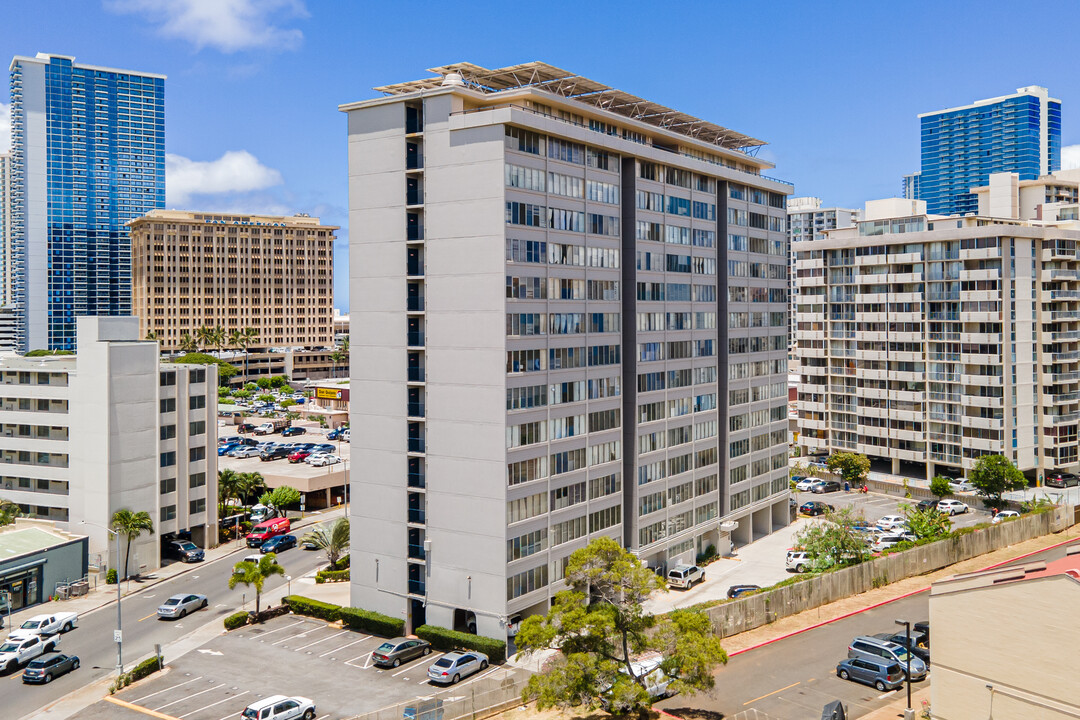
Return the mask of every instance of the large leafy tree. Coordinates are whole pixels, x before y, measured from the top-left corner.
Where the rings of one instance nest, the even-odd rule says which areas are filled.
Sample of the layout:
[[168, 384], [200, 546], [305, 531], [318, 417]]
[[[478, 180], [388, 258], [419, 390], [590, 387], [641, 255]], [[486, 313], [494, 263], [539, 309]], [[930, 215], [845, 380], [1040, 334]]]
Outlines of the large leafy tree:
[[852, 485], [861, 485], [865, 483], [870, 469], [870, 463], [867, 457], [858, 453], [842, 452], [830, 456], [826, 463], [829, 470], [840, 475], [844, 480]]
[[350, 524], [348, 519], [341, 518], [330, 524], [321, 524], [305, 535], [303, 541], [312, 543], [319, 549], [324, 551], [331, 566], [336, 566], [338, 561], [350, 545]]
[[936, 476], [931, 479], [929, 488], [931, 493], [939, 499], [941, 499], [953, 493], [949, 483], [951, 481], [947, 476]]
[[1003, 504], [1002, 496], [1004, 492], [1020, 490], [1027, 486], [1027, 482], [1022, 472], [1017, 469], [1007, 457], [1000, 455], [985, 455], [977, 458], [969, 475], [970, 482], [989, 507], [1001, 508]]
[[264, 584], [267, 578], [274, 575], [284, 575], [284, 568], [276, 562], [276, 553], [266, 553], [256, 562], [244, 560], [235, 564], [233, 573], [230, 577], [228, 583], [229, 589], [234, 589], [239, 583], [253, 588], [255, 592], [255, 614], [256, 622], [260, 622], [260, 602]]
[[861, 513], [856, 513], [850, 508], [845, 508], [835, 512], [828, 513], [822, 521], [809, 524], [795, 535], [795, 546], [807, 553], [816, 571], [839, 565], [860, 563], [869, 556], [868, 544], [859, 529], [867, 524]]
[[152, 519], [146, 511], [133, 512], [128, 509], [120, 509], [113, 514], [111, 525], [113, 530], [126, 539], [126, 543], [123, 574], [124, 579], [130, 577], [128, 572], [131, 544], [144, 532], [150, 534], [154, 532]]
[[21, 511], [17, 503], [5, 498], [0, 498], [0, 526], [2, 526], [14, 523], [15, 519], [20, 516]]
[[704, 611], [677, 610], [662, 618], [644, 612], [642, 605], [652, 592], [665, 589], [661, 579], [611, 538], [600, 538], [569, 556], [565, 577], [571, 588], [558, 593], [547, 616], [535, 615], [525, 619], [514, 641], [523, 653], [556, 648], [559, 652], [550, 668], [531, 677], [522, 697], [536, 699], [538, 708], [583, 706], [586, 710], [598, 707], [604, 699], [613, 713], [645, 712], [652, 704], [644, 679], [633, 670], [636, 658], [653, 651], [663, 656], [660, 667], [671, 679], [670, 691], [692, 693], [713, 688], [713, 670], [728, 659]]
[[289, 486], [281, 486], [262, 494], [259, 498], [259, 503], [271, 507], [278, 509], [282, 509], [296, 504], [300, 502], [301, 494], [299, 490]]

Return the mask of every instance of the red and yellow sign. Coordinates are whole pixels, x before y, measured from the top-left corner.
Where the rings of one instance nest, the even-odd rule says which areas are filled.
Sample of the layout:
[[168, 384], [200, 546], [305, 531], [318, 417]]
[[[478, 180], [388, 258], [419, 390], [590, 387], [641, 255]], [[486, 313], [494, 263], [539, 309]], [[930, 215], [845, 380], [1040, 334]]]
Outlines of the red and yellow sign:
[[315, 397], [319, 399], [323, 399], [338, 400], [342, 399], [342, 389], [319, 387], [315, 388]]

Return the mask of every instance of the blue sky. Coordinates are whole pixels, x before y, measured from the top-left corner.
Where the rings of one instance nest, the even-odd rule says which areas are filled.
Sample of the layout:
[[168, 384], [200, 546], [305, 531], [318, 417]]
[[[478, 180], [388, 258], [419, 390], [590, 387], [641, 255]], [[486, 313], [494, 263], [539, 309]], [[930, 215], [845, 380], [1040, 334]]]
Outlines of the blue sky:
[[[817, 195], [830, 205], [859, 206], [867, 199], [896, 195], [902, 174], [919, 168], [917, 114], [1008, 93], [1024, 85], [1042, 84], [1063, 101], [1063, 145], [1080, 166], [1080, 84], [1072, 58], [1080, 4], [1058, 4], [1050, 15], [1010, 2], [631, 2], [588, 4], [578, 2], [374, 3], [340, 0], [40, 0], [5, 4], [0, 13], [0, 49], [9, 57], [46, 52], [73, 55], [81, 62], [168, 74], [166, 101], [167, 190], [170, 208], [284, 213], [307, 212], [342, 226], [336, 257], [336, 305], [347, 309], [347, 184], [345, 120], [337, 105], [375, 96], [371, 86], [426, 77], [426, 68], [464, 60], [491, 68], [539, 59], [769, 142], [760, 154], [778, 165], [771, 174], [795, 183], [795, 195]], [[6, 145], [7, 87], [0, 91], [0, 146]]]

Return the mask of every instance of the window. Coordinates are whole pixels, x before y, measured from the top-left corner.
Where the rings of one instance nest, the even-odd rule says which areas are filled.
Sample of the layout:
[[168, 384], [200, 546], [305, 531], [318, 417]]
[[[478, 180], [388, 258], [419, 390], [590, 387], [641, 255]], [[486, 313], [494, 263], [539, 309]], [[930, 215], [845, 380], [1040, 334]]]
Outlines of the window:
[[620, 475], [616, 473], [598, 478], [594, 478], [589, 481], [589, 499], [594, 500], [608, 495], [618, 493], [621, 489], [621, 479]]
[[189, 397], [189, 409], [198, 409], [205, 408], [206, 402], [206, 395], [193, 395]]
[[160, 435], [160, 440], [166, 440], [171, 439], [176, 437], [176, 425], [164, 425], [159, 427]]
[[507, 224], [528, 226], [533, 227], [547, 227], [547, 209], [545, 206], [527, 203], [515, 202], [506, 202], [506, 220]]
[[552, 490], [550, 494], [551, 510], [553, 511], [568, 507], [586, 501], [586, 482], [582, 481], [568, 486]]
[[529, 556], [546, 549], [548, 530], [546, 528], [533, 531], [507, 541], [507, 562], [511, 562]]
[[160, 386], [164, 387], [169, 386], [174, 386], [176, 383], [176, 372], [164, 372], [160, 374]]
[[556, 138], [548, 138], [548, 157], [554, 159], [581, 165], [584, 164], [584, 155], [585, 149], [584, 145]]
[[194, 473], [189, 476], [189, 488], [198, 488], [206, 485], [206, 472], [200, 472], [198, 473]]
[[507, 578], [507, 601], [542, 588], [548, 584], [548, 568], [546, 564]]
[[161, 509], [161, 520], [163, 521], [174, 520], [176, 517], [176, 506], [171, 504], [170, 506], [166, 506]]
[[546, 138], [538, 133], [514, 127], [505, 126], [506, 142], [506, 147], [509, 149], [534, 154], [545, 155], [546, 143]]
[[160, 494], [165, 495], [176, 491], [176, 478], [167, 478], [160, 481]]
[[505, 164], [505, 183], [507, 187], [513, 187], [540, 192], [544, 192], [546, 188], [545, 181], [545, 174], [543, 170], [509, 164]]
[[594, 533], [621, 523], [621, 505], [615, 505], [615, 506], [589, 514], [589, 534]]
[[189, 424], [189, 436], [196, 436], [205, 434], [206, 429], [206, 425], [205, 421], [191, 421]]
[[160, 454], [160, 467], [162, 468], [174, 466], [176, 463], [176, 451], [169, 451]]
[[205, 378], [206, 372], [202, 367], [197, 369], [191, 369], [189, 372], [189, 383], [202, 383], [207, 379]]
[[175, 412], [176, 408], [176, 398], [162, 398], [159, 403], [160, 407], [160, 413], [164, 414], [165, 413]]
[[576, 198], [582, 198], [584, 195], [584, 183], [583, 178], [552, 172], [548, 174], [549, 188], [549, 192], [554, 195]]
[[204, 460], [206, 455], [206, 448], [202, 446], [196, 447], [189, 448], [189, 462], [194, 462]]
[[578, 517], [554, 524], [551, 531], [551, 542], [552, 546], [560, 545], [574, 540], [587, 534], [587, 518], [583, 516]]
[[548, 457], [542, 457], [523, 461], [516, 462], [508, 464], [508, 485], [511, 486], [548, 477], [547, 469]]
[[514, 523], [543, 514], [547, 512], [547, 493], [541, 492], [518, 499], [507, 502], [507, 523]]
[[194, 499], [189, 502], [189, 514], [196, 514], [206, 512], [206, 498], [200, 498], [198, 499]]

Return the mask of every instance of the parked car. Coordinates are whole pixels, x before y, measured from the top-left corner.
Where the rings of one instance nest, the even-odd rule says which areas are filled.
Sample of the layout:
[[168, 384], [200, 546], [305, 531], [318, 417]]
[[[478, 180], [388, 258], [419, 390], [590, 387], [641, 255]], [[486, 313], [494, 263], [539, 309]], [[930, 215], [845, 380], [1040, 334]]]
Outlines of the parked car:
[[872, 552], [878, 553], [891, 548], [901, 543], [913, 540], [912, 536], [905, 534], [893, 532], [894, 533], [884, 533], [874, 536], [870, 548]]
[[1059, 472], [1055, 471], [1047, 474], [1044, 479], [1044, 484], [1049, 487], [1063, 488], [1080, 485], [1080, 478], [1076, 474], [1065, 472]]
[[812, 567], [812, 562], [808, 553], [803, 551], [789, 550], [786, 556], [786, 569], [800, 573], [804, 572]]
[[340, 463], [342, 462], [340, 457], [327, 453], [319, 453], [308, 457], [305, 461], [313, 467], [322, 467]]
[[350, 442], [350, 429], [346, 428], [343, 431], [339, 439], [346, 442]]
[[951, 499], [943, 499], [938, 503], [937, 510], [950, 516], [958, 514], [963, 514], [969, 511], [969, 506], [962, 502]]
[[816, 516], [825, 514], [834, 510], [833, 506], [827, 504], [819, 501], [809, 501], [800, 506], [799, 512], [809, 516]]
[[36, 615], [23, 622], [20, 627], [10, 632], [9, 639], [20, 640], [35, 636], [48, 636], [71, 631], [78, 625], [78, 615], [74, 612], [53, 612], [55, 613]]
[[23, 683], [48, 683], [57, 677], [77, 669], [81, 665], [78, 656], [54, 653], [45, 654], [30, 662], [23, 674], [22, 679]]
[[251, 508], [248, 519], [253, 525], [257, 525], [265, 521], [273, 518], [282, 516], [282, 513], [272, 506], [268, 506], [258, 503]]
[[254, 526], [246, 538], [248, 547], [261, 547], [262, 544], [273, 537], [286, 534], [290, 531], [291, 525], [289, 519], [284, 517], [279, 517], [266, 520]]
[[202, 561], [205, 556], [204, 550], [188, 540], [169, 540], [164, 543], [163, 550], [166, 557], [179, 560], [183, 562], [195, 562]]
[[872, 636], [878, 639], [895, 643], [910, 650], [914, 656], [923, 661], [926, 665], [930, 666], [930, 655], [928, 647], [920, 646], [920, 640], [924, 640], [922, 635], [913, 631], [911, 637], [911, 642], [909, 646], [906, 632], [896, 633], [879, 633]]
[[1020, 518], [1021, 514], [1019, 512], [1011, 510], [1002, 510], [992, 517], [992, 523], [996, 524], [1008, 519]]
[[323, 443], [319, 444], [314, 444], [311, 448], [314, 453], [333, 453], [337, 450], [337, 446], [331, 443]]
[[972, 492], [975, 490], [974, 486], [967, 480], [963, 478], [958, 478], [949, 480], [949, 487], [951, 491], [955, 493], [964, 492]]
[[306, 434], [306, 429], [302, 427], [292, 426], [282, 430], [281, 435], [284, 437], [289, 437], [302, 435]]
[[332, 430], [325, 435], [328, 440], [340, 440], [345, 429], [339, 428]]
[[398, 667], [404, 662], [430, 654], [432, 646], [426, 641], [420, 639], [399, 637], [386, 641], [372, 652], [372, 660], [375, 665], [386, 667]]
[[229, 454], [229, 453], [242, 447], [244, 447], [236, 443], [231, 443], [224, 445], [219, 445], [217, 449], [217, 453], [219, 457]]
[[925, 499], [927, 500], [922, 500], [917, 504], [916, 509], [920, 511], [925, 511], [931, 509], [937, 508], [939, 500], [935, 499]]
[[228, 456], [236, 458], [243, 458], [256, 457], [261, 455], [261, 452], [259, 448], [248, 446], [242, 446], [227, 453]]
[[289, 448], [278, 446], [273, 447], [262, 451], [259, 456], [261, 461], [270, 461], [288, 457], [291, 451]]
[[739, 585], [734, 585], [728, 588], [726, 595], [728, 599], [732, 599], [737, 598], [745, 594], [761, 589], [761, 587], [757, 585], [747, 584], [743, 584]]
[[251, 423], [242, 423], [237, 426], [237, 432], [241, 434], [253, 433], [255, 429], [255, 425]]
[[[899, 664], [906, 672], [909, 655], [908, 650], [896, 643], [883, 640], [870, 636], [860, 636], [853, 639], [848, 648], [848, 657]], [[911, 679], [917, 681], [924, 679], [927, 673], [927, 669], [924, 662], [912, 654], [910, 657]]]
[[796, 481], [795, 487], [797, 491], [801, 491], [805, 492], [811, 490], [814, 484], [820, 481], [815, 477], [797, 477], [799, 478], [791, 478]]
[[302, 461], [312, 454], [310, 450], [306, 449], [301, 449], [293, 451], [288, 457], [289, 463], [298, 463]]
[[0, 645], [0, 672], [6, 672], [14, 669], [46, 653], [55, 651], [59, 641], [57, 636], [44, 637], [33, 635], [22, 639], [10, 638]]
[[190, 613], [195, 612], [208, 606], [208, 600], [205, 595], [197, 594], [178, 594], [170, 597], [163, 604], [157, 608], [157, 616], [162, 619], [180, 619]]
[[692, 588], [694, 584], [704, 582], [705, 578], [705, 574], [704, 570], [695, 565], [680, 564], [670, 570], [667, 575], [667, 584], [671, 587], [676, 587], [684, 589], [688, 589]]
[[816, 494], [821, 494], [840, 491], [842, 488], [841, 484], [837, 481], [831, 480], [827, 480], [816, 483], [811, 489], [811, 491]]
[[297, 538], [293, 535], [287, 534], [270, 538], [260, 546], [260, 553], [265, 554], [270, 552], [279, 553], [285, 550], [297, 547]]
[[886, 515], [879, 519], [876, 524], [878, 528], [885, 530], [889, 530], [900, 527], [906, 527], [907, 521], [905, 517], [900, 515]]
[[428, 670], [429, 681], [442, 684], [455, 684], [461, 679], [477, 672], [484, 670], [488, 667], [488, 658], [485, 654], [475, 651], [459, 652], [455, 651], [447, 653], [433, 663]]
[[316, 707], [312, 700], [301, 697], [289, 697], [281, 695], [276, 695], [258, 701], [247, 706], [240, 715], [243, 720], [292, 720], [296, 719], [313, 720], [316, 716]]
[[902, 687], [905, 675], [900, 666], [894, 662], [886, 662], [880, 659], [850, 658], [840, 662], [837, 666], [836, 671], [837, 676], [845, 680], [852, 680], [873, 686], [881, 692], [892, 690]]

